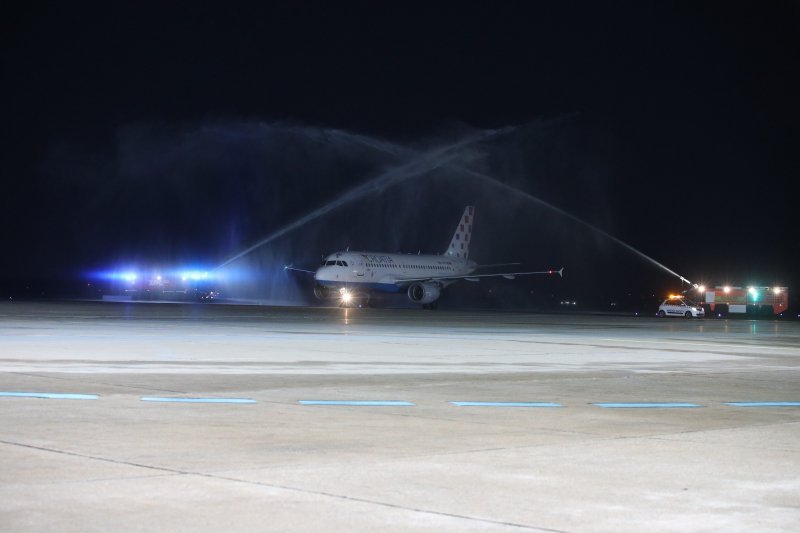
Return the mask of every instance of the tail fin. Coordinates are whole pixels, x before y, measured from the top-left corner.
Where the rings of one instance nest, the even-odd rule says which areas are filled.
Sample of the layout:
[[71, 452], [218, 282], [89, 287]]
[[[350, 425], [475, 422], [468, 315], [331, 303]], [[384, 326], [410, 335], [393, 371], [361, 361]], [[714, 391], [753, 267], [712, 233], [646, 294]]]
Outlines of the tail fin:
[[456, 229], [454, 236], [452, 238], [446, 254], [464, 260], [468, 259], [468, 250], [471, 237], [472, 227], [474, 219], [474, 206], [467, 206]]

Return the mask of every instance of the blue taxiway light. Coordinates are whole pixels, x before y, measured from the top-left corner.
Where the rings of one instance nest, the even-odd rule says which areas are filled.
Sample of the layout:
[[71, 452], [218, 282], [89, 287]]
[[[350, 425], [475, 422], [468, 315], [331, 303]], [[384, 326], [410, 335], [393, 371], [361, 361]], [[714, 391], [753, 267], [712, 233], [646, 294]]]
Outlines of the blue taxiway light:
[[140, 401], [155, 402], [182, 403], [222, 403], [245, 404], [253, 404], [257, 402], [251, 399], [241, 398], [191, 398], [169, 397], [142, 397]]
[[332, 405], [355, 406], [413, 406], [416, 404], [405, 401], [351, 401], [329, 400], [301, 400], [298, 402], [302, 405]]
[[99, 398], [99, 395], [89, 394], [80, 394], [58, 393], [32, 392], [0, 392], [0, 397], [22, 397], [33, 398], [56, 399], [88, 400], [95, 400]]
[[693, 408], [702, 407], [701, 405], [690, 403], [594, 403], [593, 405], [605, 408]]
[[800, 407], [800, 402], [726, 402], [726, 404], [738, 407]]
[[470, 401], [452, 401], [448, 403], [458, 406], [477, 406], [500, 407], [541, 407], [545, 408], [556, 407], [562, 407], [562, 405], [558, 403], [546, 402], [492, 402]]

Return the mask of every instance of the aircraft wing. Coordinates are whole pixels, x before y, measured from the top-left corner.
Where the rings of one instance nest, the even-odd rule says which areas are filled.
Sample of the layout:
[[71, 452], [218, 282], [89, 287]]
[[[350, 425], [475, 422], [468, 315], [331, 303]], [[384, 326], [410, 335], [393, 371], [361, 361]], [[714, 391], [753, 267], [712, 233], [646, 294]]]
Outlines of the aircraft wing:
[[517, 276], [543, 274], [557, 274], [563, 278], [563, 267], [559, 270], [536, 271], [518, 272], [511, 272], [471, 275], [449, 276], [435, 276], [411, 278], [395, 278], [395, 284], [399, 285], [403, 285], [414, 282], [437, 281], [454, 281], [463, 279], [470, 281], [479, 281], [480, 278], [501, 277], [508, 279], [513, 279]]

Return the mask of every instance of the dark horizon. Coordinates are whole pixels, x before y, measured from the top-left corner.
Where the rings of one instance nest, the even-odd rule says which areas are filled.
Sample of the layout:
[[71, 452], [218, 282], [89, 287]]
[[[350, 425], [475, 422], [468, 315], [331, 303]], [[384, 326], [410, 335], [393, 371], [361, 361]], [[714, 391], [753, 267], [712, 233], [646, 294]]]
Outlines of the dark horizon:
[[[242, 9], [171, 5], [153, 10], [136, 6], [30, 6], [5, 20], [2, 56], [5, 84], [3, 143], [5, 205], [0, 216], [4, 254], [0, 290], [19, 296], [30, 286], [67, 287], [85, 281], [90, 271], [127, 264], [215, 264], [408, 158], [357, 146], [329, 131], [345, 132], [412, 153], [456, 142], [471, 132], [514, 126], [515, 134], [470, 148], [464, 161], [505, 184], [565, 210], [694, 281], [798, 287], [798, 221], [790, 186], [798, 174], [798, 42], [796, 30], [800, 8], [793, 4], [633, 3], [611, 7], [568, 2], [557, 6], [510, 4], [487, 6], [442, 3], [393, 6], [296, 2]], [[506, 231], [501, 239], [484, 232], [484, 255], [528, 263], [565, 261], [574, 291], [588, 295], [601, 281], [614, 293], [663, 291], [677, 280], [553, 215], [451, 171], [353, 204], [361, 219], [337, 212], [288, 243], [263, 253], [258, 267], [312, 259], [346, 245], [438, 248], [459, 204], [478, 203], [489, 227]]]

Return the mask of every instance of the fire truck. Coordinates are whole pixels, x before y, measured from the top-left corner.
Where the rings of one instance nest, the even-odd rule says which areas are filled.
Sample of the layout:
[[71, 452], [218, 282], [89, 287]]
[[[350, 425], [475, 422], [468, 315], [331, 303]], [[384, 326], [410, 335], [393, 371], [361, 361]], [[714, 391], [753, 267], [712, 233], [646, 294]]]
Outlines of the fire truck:
[[700, 293], [705, 295], [703, 305], [706, 309], [707, 316], [712, 313], [719, 316], [723, 316], [729, 314], [778, 315], [787, 310], [789, 298], [787, 287], [758, 287], [752, 286], [748, 287], [719, 286], [712, 288], [701, 288]]

